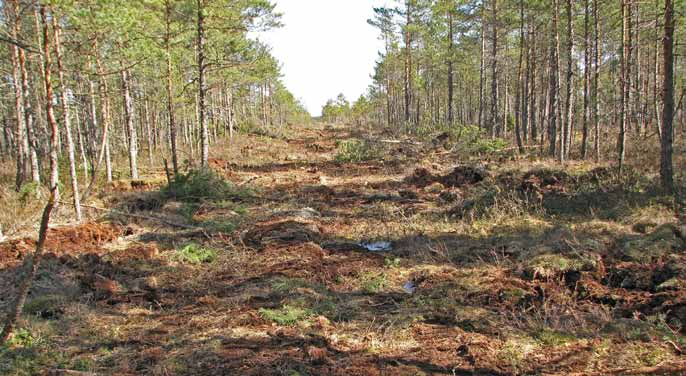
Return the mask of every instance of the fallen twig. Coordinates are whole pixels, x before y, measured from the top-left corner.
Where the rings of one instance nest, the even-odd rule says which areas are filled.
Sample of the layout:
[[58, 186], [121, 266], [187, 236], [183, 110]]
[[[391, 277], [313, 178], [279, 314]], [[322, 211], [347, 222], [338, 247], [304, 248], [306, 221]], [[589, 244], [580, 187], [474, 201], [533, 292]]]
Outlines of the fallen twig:
[[[200, 230], [208, 239], [209, 236], [202, 227], [195, 226], [183, 224], [178, 223], [169, 221], [162, 218], [137, 214], [128, 213], [120, 211], [115, 209], [111, 209], [103, 208], [91, 205], [82, 204], [81, 206], [99, 211], [105, 212], [109, 212], [120, 215], [136, 218], [155, 221], [174, 227], [176, 227], [193, 230]], [[60, 202], [60, 204], [71, 205], [69, 202]]]
[[621, 368], [606, 370], [598, 372], [580, 373], [572, 373], [566, 375], [577, 376], [591, 376], [614, 375], [642, 375], [665, 374], [683, 374], [686, 370], [686, 361], [676, 361], [674, 362], [664, 362], [655, 366], [649, 366], [637, 368]]
[[242, 182], [236, 185], [239, 187], [242, 187], [260, 178], [260, 176], [255, 175]]
[[96, 373], [71, 370], [61, 369], [52, 369], [47, 372], [47, 376], [97, 376], [98, 374]]
[[384, 139], [381, 139], [377, 140], [372, 140], [383, 143], [400, 144], [408, 144], [418, 146], [420, 146], [424, 144], [421, 142], [412, 141], [408, 140], [392, 140]]

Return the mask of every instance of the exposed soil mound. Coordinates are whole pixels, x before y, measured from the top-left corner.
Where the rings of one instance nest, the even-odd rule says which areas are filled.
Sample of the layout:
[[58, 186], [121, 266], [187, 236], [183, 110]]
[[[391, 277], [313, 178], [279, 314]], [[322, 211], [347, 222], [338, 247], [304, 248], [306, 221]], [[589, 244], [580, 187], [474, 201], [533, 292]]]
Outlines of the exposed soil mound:
[[483, 167], [477, 166], [457, 166], [449, 173], [439, 178], [438, 182], [442, 183], [445, 187], [458, 187], [475, 184], [482, 182], [488, 175], [487, 171]]
[[571, 177], [565, 171], [545, 170], [534, 170], [536, 171], [531, 171], [525, 174], [522, 180], [521, 188], [524, 192], [557, 193], [564, 192], [567, 184], [571, 181]]
[[318, 242], [321, 238], [322, 233], [318, 225], [309, 221], [287, 219], [289, 220], [282, 220], [260, 224], [258, 224], [243, 234], [242, 239], [244, 243], [252, 246], [261, 247], [271, 244], [282, 244], [308, 242]]
[[436, 183], [439, 183], [446, 187], [463, 187], [461, 186], [476, 184], [484, 180], [489, 175], [484, 167], [477, 166], [457, 166], [450, 172], [444, 175], [440, 175], [434, 174], [425, 168], [417, 168], [412, 175], [406, 177], [405, 182], [414, 186], [422, 188], [429, 186]]
[[437, 182], [438, 177], [425, 168], [417, 168], [411, 175], [406, 177], [405, 180], [406, 183], [419, 187], [425, 187]]
[[[77, 255], [89, 253], [102, 253], [102, 246], [116, 239], [124, 233], [124, 228], [110, 224], [102, 223], [88, 223], [75, 227], [49, 229], [46, 240], [45, 253], [52, 253], [58, 256], [65, 255]], [[31, 238], [25, 238], [6, 242], [0, 245], [0, 266], [5, 264], [19, 261], [25, 253], [32, 252], [35, 248], [35, 240]]]

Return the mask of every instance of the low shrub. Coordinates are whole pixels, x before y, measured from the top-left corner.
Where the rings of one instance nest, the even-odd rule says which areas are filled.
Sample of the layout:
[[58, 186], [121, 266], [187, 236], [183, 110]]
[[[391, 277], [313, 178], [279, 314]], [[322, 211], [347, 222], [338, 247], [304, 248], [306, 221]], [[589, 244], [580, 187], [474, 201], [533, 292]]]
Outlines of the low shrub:
[[371, 160], [378, 157], [378, 151], [368, 142], [364, 140], [350, 139], [338, 143], [338, 151], [335, 157], [336, 162], [349, 163], [357, 163]]
[[249, 196], [249, 190], [238, 188], [231, 183], [227, 181], [214, 170], [207, 168], [193, 170], [186, 174], [181, 174], [172, 182], [161, 191], [166, 198], [181, 201], [196, 202], [220, 200], [224, 200], [228, 197], [239, 198]]

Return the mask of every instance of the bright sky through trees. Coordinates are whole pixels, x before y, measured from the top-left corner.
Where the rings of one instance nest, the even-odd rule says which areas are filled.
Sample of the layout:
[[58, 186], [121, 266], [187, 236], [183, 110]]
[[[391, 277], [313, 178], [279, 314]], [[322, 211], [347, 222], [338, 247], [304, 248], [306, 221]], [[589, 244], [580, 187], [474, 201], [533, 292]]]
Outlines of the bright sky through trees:
[[373, 6], [386, 4], [384, 0], [277, 0], [277, 11], [284, 14], [282, 20], [284, 27], [263, 34], [259, 37], [273, 47], [273, 53], [283, 64], [284, 81], [289, 90], [302, 100], [312, 115], [317, 116], [328, 99], [336, 97], [341, 91], [351, 101], [363, 94], [371, 82], [370, 76], [373, 72], [377, 53], [382, 48], [382, 44], [378, 39], [378, 31], [366, 23], [373, 15]]

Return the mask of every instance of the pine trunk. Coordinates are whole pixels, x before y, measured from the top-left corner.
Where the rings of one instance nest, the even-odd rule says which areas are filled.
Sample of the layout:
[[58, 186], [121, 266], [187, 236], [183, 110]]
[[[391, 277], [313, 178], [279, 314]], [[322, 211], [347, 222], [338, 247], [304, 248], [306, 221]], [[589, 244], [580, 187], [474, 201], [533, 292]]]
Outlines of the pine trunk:
[[206, 68], [205, 61], [205, 19], [204, 0], [197, 0], [197, 53], [198, 75], [198, 100], [199, 122], [199, 126], [201, 134], [201, 167], [207, 167], [209, 158], [209, 138], [208, 125], [206, 115], [206, 90], [205, 73]]
[[581, 156], [582, 160], [587, 158], [588, 134], [590, 115], [590, 66], [591, 68], [590, 49], [590, 0], [584, 0], [584, 79], [583, 90], [584, 94], [583, 105], [583, 124], [582, 133]]
[[57, 142], [58, 128], [53, 109], [53, 97], [50, 66], [51, 64], [48, 27], [45, 6], [41, 6], [40, 11], [43, 29], [44, 74], [46, 94], [46, 109], [47, 119], [51, 129], [50, 142], [50, 196], [43, 213], [39, 229], [39, 237], [34, 253], [25, 257], [24, 262], [24, 274], [19, 284], [17, 294], [5, 321], [3, 330], [0, 334], [0, 345], [5, 344], [11, 336], [22, 311], [39, 266], [46, 238], [51, 213], [59, 201], [58, 182], [58, 158], [57, 154], [58, 146]]
[[674, 189], [672, 160], [673, 148], [674, 90], [674, 57], [673, 53], [674, 45], [674, 5], [672, 0], [665, 0], [664, 15], [663, 61], [664, 70], [663, 93], [663, 110], [660, 173], [663, 190], [671, 193]]
[[492, 0], [492, 6], [491, 10], [492, 14], [492, 40], [491, 63], [491, 111], [490, 134], [492, 138], [500, 135], [499, 128], [499, 105], [498, 70], [497, 53], [498, 41], [497, 18], [497, 0]]
[[72, 192], [72, 201], [75, 213], [75, 218], [79, 223], [82, 219], [78, 180], [76, 166], [75, 147], [72, 134], [71, 127], [70, 110], [68, 100], [66, 84], [62, 59], [61, 44], [60, 39], [61, 35], [61, 31], [56, 17], [52, 16], [52, 22], [54, 37], [54, 46], [58, 72], [58, 80], [60, 88], [63, 124], [67, 145], [66, 144], [69, 164], [69, 169]]

